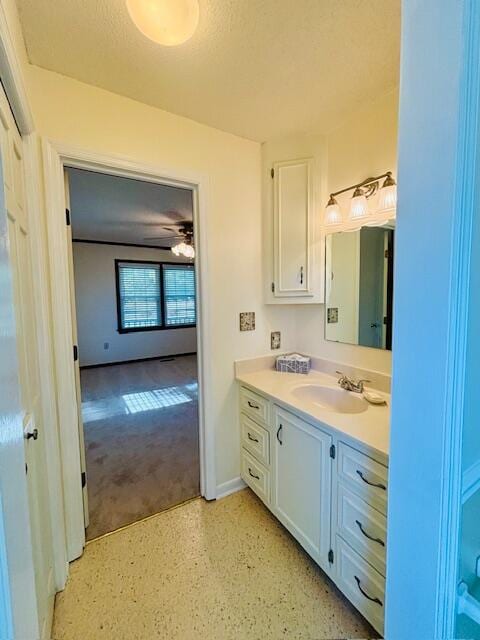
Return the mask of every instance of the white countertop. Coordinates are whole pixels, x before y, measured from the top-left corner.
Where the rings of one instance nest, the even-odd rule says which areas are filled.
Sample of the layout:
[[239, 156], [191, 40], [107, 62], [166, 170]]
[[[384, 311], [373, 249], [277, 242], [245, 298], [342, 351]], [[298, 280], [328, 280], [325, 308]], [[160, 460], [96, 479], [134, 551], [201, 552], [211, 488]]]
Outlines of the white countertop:
[[341, 413], [328, 410], [309, 400], [299, 398], [293, 394], [293, 390], [301, 384], [317, 384], [338, 389], [337, 379], [325, 373], [313, 369], [307, 374], [297, 374], [278, 372], [272, 369], [265, 369], [257, 371], [237, 374], [237, 380], [262, 394], [303, 415], [307, 420], [319, 422], [342, 434], [344, 434], [358, 442], [370, 447], [387, 456], [389, 452], [390, 402], [389, 394], [381, 393], [388, 405], [374, 405], [369, 403], [365, 411], [358, 413]]

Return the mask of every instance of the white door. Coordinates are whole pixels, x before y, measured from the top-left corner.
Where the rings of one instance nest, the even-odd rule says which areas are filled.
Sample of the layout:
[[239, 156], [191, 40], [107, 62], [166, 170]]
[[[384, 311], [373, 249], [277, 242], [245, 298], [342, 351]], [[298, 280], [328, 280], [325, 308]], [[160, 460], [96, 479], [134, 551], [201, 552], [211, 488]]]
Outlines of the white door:
[[280, 408], [275, 407], [274, 471], [275, 477], [274, 485], [273, 508], [279, 519], [321, 566], [329, 568], [328, 557], [330, 546], [330, 518], [331, 468], [330, 447], [332, 443], [332, 437]]
[[275, 163], [273, 169], [274, 193], [273, 203], [274, 237], [274, 295], [278, 297], [305, 296], [312, 295], [310, 267], [311, 267], [313, 220], [312, 159], [303, 159]]
[[35, 319], [35, 310], [33, 302], [32, 277], [29, 226], [25, 200], [23, 154], [22, 140], [16, 128], [5, 94], [0, 92], [0, 126], [3, 198], [1, 203], [6, 212], [8, 253], [13, 295], [19, 389], [20, 393], [19, 417], [22, 424], [25, 462], [21, 469], [26, 473], [31, 531], [39, 633], [44, 637], [48, 635], [53, 609], [53, 601], [55, 589], [53, 571], [53, 557], [45, 451], [45, 447], [39, 379], [39, 368]]
[[72, 240], [72, 233], [70, 207], [70, 196], [68, 175], [67, 171], [64, 171], [65, 197], [67, 212], [67, 239], [70, 287], [70, 300], [72, 324], [72, 342], [74, 353], [75, 383], [76, 388], [79, 442], [83, 503], [83, 508], [85, 524], [85, 530], [89, 524], [88, 490], [87, 485], [86, 454], [85, 449], [84, 429], [82, 413], [81, 385], [77, 322], [74, 271]]

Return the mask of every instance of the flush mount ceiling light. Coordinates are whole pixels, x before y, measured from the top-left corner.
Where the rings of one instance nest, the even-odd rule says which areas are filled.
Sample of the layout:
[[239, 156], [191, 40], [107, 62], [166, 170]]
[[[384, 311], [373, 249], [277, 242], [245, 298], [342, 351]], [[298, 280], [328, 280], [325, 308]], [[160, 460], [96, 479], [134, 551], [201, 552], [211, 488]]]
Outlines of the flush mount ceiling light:
[[132, 21], [145, 36], [157, 43], [166, 46], [174, 46], [182, 44], [192, 37], [198, 25], [199, 17], [199, 7], [198, 0], [126, 0], [126, 5]]
[[[391, 172], [389, 171], [378, 176], [368, 178], [359, 183], [350, 186], [332, 193], [331, 194], [325, 210], [325, 225], [332, 225], [342, 223], [342, 216], [340, 207], [335, 197], [339, 195], [353, 190], [352, 200], [351, 198], [349, 217], [353, 220], [357, 220], [365, 217], [368, 213], [368, 198], [379, 192], [378, 212], [388, 211], [396, 207], [396, 184]], [[382, 186], [379, 190], [379, 181], [384, 177], [385, 179]]]

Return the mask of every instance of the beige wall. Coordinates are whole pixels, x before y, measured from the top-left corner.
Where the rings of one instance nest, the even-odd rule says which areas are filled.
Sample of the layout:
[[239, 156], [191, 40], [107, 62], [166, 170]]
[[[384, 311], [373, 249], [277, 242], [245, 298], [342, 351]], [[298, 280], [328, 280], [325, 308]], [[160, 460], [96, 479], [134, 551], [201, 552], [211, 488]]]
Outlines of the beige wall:
[[[369, 176], [379, 174], [391, 169], [395, 177], [397, 173], [397, 162], [398, 92], [395, 91], [376, 99], [354, 115], [327, 137], [328, 167], [328, 191], [331, 192], [359, 181]], [[299, 350], [310, 354], [363, 368], [372, 369], [386, 373], [391, 372], [391, 352], [357, 346], [329, 342], [324, 339], [324, 305], [296, 306], [297, 339], [296, 344]], [[324, 203], [319, 209], [319, 215], [323, 215]]]
[[[201, 223], [207, 225], [208, 299], [210, 322], [209, 331], [212, 352], [208, 356], [208, 364], [211, 368], [213, 385], [213, 413], [210, 418], [215, 426], [217, 485], [239, 476], [239, 447], [236, 394], [233, 369], [234, 360], [269, 352], [269, 334], [271, 330], [281, 330], [285, 348], [293, 348], [295, 340], [294, 318], [263, 304], [261, 268], [260, 145], [39, 68], [30, 66], [27, 70], [28, 89], [38, 131], [42, 136], [98, 153], [125, 156], [137, 162], [176, 170], [180, 173], [204, 175], [208, 187], [206, 210], [201, 212]], [[253, 332], [239, 333], [239, 311], [256, 311], [257, 329]]]

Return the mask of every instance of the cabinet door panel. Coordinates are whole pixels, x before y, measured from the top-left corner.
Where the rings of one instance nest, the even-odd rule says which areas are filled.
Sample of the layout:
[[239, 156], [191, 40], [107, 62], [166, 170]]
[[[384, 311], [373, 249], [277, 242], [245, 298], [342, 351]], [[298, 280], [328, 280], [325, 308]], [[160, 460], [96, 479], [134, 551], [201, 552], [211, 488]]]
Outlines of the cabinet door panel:
[[275, 416], [276, 436], [274, 444], [275, 457], [274, 462], [275, 475], [274, 490], [274, 508], [277, 516], [286, 527], [321, 566], [328, 568], [328, 553], [330, 546], [330, 505], [331, 467], [329, 453], [331, 442], [330, 436], [280, 408], [275, 408]]
[[313, 213], [311, 175], [311, 160], [306, 159], [286, 162], [276, 163], [274, 170], [274, 249], [275, 297], [311, 295], [310, 276], [310, 267], [312, 244], [311, 238], [312, 224], [311, 217]]

